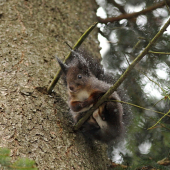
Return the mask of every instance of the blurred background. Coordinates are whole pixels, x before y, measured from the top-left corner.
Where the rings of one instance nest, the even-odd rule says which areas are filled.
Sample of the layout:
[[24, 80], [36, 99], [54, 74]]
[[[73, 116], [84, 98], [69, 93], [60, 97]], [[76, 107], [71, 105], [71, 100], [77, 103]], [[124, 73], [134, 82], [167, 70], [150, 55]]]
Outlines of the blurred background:
[[[145, 165], [149, 163], [153, 164], [162, 159], [169, 156], [170, 150], [170, 117], [166, 116], [160, 121], [159, 121], [162, 116], [162, 113], [167, 113], [170, 109], [170, 25], [163, 34], [152, 47], [149, 52], [136, 66], [124, 82], [124, 85], [130, 98], [130, 102], [134, 104], [150, 110], [147, 110], [136, 107], [132, 107], [133, 116], [133, 120], [130, 126], [126, 141], [124, 141], [123, 148], [122, 147], [118, 149], [113, 148], [111, 155], [112, 160], [117, 162], [126, 164], [127, 162], [132, 165]], [[122, 74], [129, 65], [140, 53], [143, 50], [164, 24], [170, 16], [169, 1], [147, 0], [96, 0], [98, 6], [97, 15], [99, 18], [98, 30], [99, 28], [98, 38], [100, 42], [102, 59], [103, 57], [102, 63], [107, 71], [110, 71], [119, 76]], [[109, 22], [108, 18], [115, 18], [121, 15], [132, 14], [142, 11], [140, 15], [136, 15], [125, 19], [120, 19], [113, 22]], [[151, 110], [162, 112], [157, 113]], [[144, 9], [149, 9], [146, 13]], [[154, 124], [155, 126], [151, 128]]]

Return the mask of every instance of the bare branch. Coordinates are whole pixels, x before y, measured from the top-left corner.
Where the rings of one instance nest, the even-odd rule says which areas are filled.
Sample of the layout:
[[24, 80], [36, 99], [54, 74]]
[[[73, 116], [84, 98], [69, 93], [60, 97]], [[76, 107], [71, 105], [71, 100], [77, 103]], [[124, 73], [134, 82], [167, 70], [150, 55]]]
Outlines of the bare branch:
[[98, 21], [101, 23], [106, 23], [111, 22], [111, 23], [115, 21], [118, 21], [124, 19], [131, 19], [143, 14], [145, 14], [154, 10], [158, 8], [160, 8], [166, 5], [166, 4], [170, 5], [170, 0], [169, 0], [166, 2], [164, 1], [152, 6], [138, 12], [131, 13], [127, 14], [123, 14], [116, 17], [109, 18], [103, 19], [99, 17], [98, 16]]

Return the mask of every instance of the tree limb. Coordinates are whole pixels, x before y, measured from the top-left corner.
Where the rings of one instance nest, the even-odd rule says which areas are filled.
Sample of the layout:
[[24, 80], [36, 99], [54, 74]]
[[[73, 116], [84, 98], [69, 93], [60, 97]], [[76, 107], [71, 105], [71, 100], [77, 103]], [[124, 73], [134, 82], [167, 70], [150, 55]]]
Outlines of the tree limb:
[[169, 25], [170, 23], [170, 17], [168, 20], [160, 30], [155, 36], [143, 50], [129, 66], [126, 70], [121, 76], [115, 84], [108, 90], [94, 106], [88, 111], [87, 112], [84, 116], [84, 117], [80, 119], [78, 123], [74, 126], [74, 130], [78, 130], [82, 125], [92, 114], [102, 103], [106, 101], [111, 94], [117, 89], [126, 78], [131, 70], [135, 67], [135, 66], [148, 52], [151, 47], [163, 33]]
[[111, 23], [115, 21], [118, 21], [124, 19], [129, 19], [134, 18], [140, 15], [145, 14], [154, 10], [158, 8], [160, 8], [167, 4], [170, 5], [170, 0], [169, 0], [166, 2], [164, 1], [152, 6], [138, 12], [131, 13], [127, 14], [123, 14], [116, 17], [109, 18], [103, 19], [99, 17], [98, 16], [98, 21], [101, 23], [105, 23], [105, 24], [109, 22], [111, 22]]

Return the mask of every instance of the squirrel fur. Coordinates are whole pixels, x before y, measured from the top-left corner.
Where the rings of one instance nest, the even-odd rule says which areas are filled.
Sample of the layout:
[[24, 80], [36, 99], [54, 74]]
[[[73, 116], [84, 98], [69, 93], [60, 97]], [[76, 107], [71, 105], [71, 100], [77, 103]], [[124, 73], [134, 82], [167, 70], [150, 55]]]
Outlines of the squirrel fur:
[[[106, 74], [104, 72], [103, 68], [96, 62], [91, 58], [86, 55], [82, 52], [78, 51], [72, 51], [71, 59], [66, 65], [57, 58], [59, 64], [61, 68], [64, 75], [68, 93], [69, 96], [68, 103], [70, 110], [74, 123], [77, 123], [82, 116], [82, 113], [90, 109], [111, 86], [110, 82], [114, 82], [112, 78]], [[83, 132], [87, 134], [91, 137], [106, 143], [108, 143], [122, 136], [124, 132], [124, 110], [122, 104], [118, 102], [113, 102], [109, 101], [103, 103], [90, 117], [83, 125]], [[121, 100], [121, 99], [117, 92], [115, 92], [108, 98], [114, 100]]]

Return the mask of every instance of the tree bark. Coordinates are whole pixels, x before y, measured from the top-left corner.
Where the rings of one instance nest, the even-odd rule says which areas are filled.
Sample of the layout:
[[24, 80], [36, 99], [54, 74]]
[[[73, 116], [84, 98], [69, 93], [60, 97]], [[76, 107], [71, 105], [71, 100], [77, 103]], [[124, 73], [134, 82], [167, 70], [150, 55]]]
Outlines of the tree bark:
[[[72, 46], [86, 29], [96, 21], [96, 17], [95, 12], [97, 7], [94, 1], [72, 0], [73, 1], [57, 0], [19, 0], [5, 1], [0, 1], [0, 25], [1, 29], [0, 40], [1, 47], [0, 54], [0, 134], [0, 147], [7, 147], [11, 149], [11, 157], [16, 160], [18, 156], [23, 157], [28, 157], [35, 160], [38, 168], [43, 170], [48, 169], [57, 169], [61, 170], [72, 169], [96, 169], [101, 170], [106, 169], [107, 160], [106, 151], [106, 146], [96, 142], [93, 147], [89, 146], [84, 140], [81, 134], [72, 132], [72, 128], [68, 114], [67, 97], [66, 90], [60, 79], [52, 95], [48, 95], [42, 91], [43, 87], [47, 87], [56, 73], [58, 66], [54, 54], [56, 54], [62, 60], [70, 51], [63, 41], [67, 41]], [[99, 52], [97, 38], [97, 32], [93, 31], [87, 39], [84, 46], [95, 55], [99, 56]]]

